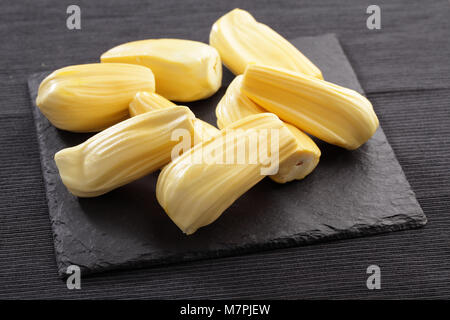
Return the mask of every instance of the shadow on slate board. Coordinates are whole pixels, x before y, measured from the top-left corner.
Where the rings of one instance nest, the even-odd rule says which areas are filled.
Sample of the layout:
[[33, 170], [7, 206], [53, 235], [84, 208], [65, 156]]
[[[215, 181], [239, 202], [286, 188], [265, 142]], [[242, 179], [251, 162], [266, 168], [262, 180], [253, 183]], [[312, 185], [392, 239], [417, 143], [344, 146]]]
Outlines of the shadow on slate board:
[[[260, 250], [312, 243], [318, 241], [351, 237], [424, 226], [426, 219], [381, 128], [376, 133], [371, 140], [356, 151], [349, 151], [323, 143], [317, 142], [322, 151], [321, 160], [316, 170], [304, 180], [280, 185], [266, 178], [237, 200], [217, 221], [189, 236], [184, 235], [168, 217], [157, 203], [155, 189], [159, 171], [97, 198], [77, 198], [69, 193], [60, 180], [53, 158], [58, 150], [81, 143], [91, 135], [61, 131], [53, 127], [34, 104], [39, 83], [48, 73], [30, 75], [29, 87], [36, 126], [50, 215], [53, 229], [58, 270], [61, 276], [65, 275], [66, 268], [72, 264], [80, 266], [85, 274], [114, 269], [130, 268], [252, 252]], [[359, 83], [336, 37], [331, 35], [298, 38], [291, 41], [320, 67], [326, 80], [363, 92]], [[187, 104], [199, 118], [215, 124], [215, 107], [233, 76], [225, 67], [223, 85], [219, 92], [209, 99]]]

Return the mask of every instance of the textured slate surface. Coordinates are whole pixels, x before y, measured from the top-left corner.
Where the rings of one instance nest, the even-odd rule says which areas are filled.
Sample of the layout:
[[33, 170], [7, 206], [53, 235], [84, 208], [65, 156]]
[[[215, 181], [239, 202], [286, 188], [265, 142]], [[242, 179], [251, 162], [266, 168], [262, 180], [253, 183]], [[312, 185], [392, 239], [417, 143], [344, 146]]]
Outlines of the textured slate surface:
[[[83, 199], [72, 196], [60, 181], [53, 159], [53, 154], [62, 148], [75, 145], [85, 140], [89, 136], [61, 131], [53, 127], [33, 105], [41, 153], [42, 165], [54, 235], [59, 274], [64, 275], [66, 266], [73, 264], [82, 266], [84, 274], [112, 269], [136, 267], [237, 254], [264, 249], [270, 249], [314, 242], [321, 240], [342, 238], [417, 227], [425, 224], [426, 220], [381, 128], [368, 143], [353, 153], [321, 142], [322, 159], [314, 174], [302, 181], [279, 185], [266, 178], [237, 201], [212, 225], [201, 229], [192, 236], [184, 236], [165, 214], [156, 201], [155, 188], [158, 172], [100, 197]], [[326, 35], [318, 37], [297, 38], [291, 42], [313, 59], [322, 70], [326, 79], [361, 92], [361, 87], [335, 36]], [[212, 98], [191, 104], [191, 108], [198, 116], [211, 123], [215, 122], [215, 106], [232, 77], [228, 71], [225, 76], [223, 89]], [[46, 74], [38, 74], [31, 77], [29, 81], [31, 100], [35, 101], [38, 85]]]
[[[0, 12], [0, 38], [5, 39], [0, 56], [0, 180], [0, 299], [22, 298], [33, 299], [62, 298], [66, 299], [131, 298], [272, 298], [279, 299], [354, 298], [400, 299], [405, 298], [450, 299], [450, 246], [450, 175], [450, 143], [449, 36], [448, 32], [450, 3], [446, 0], [429, 2], [414, 0], [377, 1], [382, 10], [382, 30], [370, 31], [365, 28], [366, 6], [373, 3], [356, 0], [337, 3], [333, 0], [286, 0], [274, 2], [246, 1], [243, 7], [287, 37], [322, 34], [329, 32], [337, 33], [346, 54], [380, 118], [384, 130], [428, 220], [425, 228], [262, 252], [225, 258], [203, 260], [143, 269], [104, 273], [82, 279], [82, 290], [67, 290], [66, 284], [58, 277], [36, 136], [26, 81], [31, 73], [55, 69], [68, 64], [97, 61], [99, 45], [106, 51], [112, 38], [117, 44], [137, 38], [159, 37], [165, 35], [206, 41], [210, 25], [217, 17], [236, 6], [243, 6], [242, 1], [183, 1], [182, 9], [179, 1], [149, 2], [141, 0], [97, 2], [77, 0], [83, 11], [83, 31], [68, 31], [65, 27], [66, 7], [74, 2], [55, 0], [29, 1], [3, 0]], [[371, 264], [380, 265], [382, 272], [382, 290], [368, 290], [366, 286], [366, 267]]]

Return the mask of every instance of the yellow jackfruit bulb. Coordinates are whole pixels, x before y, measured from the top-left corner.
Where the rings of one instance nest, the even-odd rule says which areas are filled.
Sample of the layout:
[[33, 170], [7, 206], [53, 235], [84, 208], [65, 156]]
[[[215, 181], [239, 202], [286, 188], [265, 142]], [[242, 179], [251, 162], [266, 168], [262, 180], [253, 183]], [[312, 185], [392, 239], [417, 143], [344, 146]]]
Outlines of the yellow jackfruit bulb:
[[266, 25], [258, 22], [254, 18], [249, 12], [239, 9], [234, 9], [217, 20], [214, 24], [210, 33], [210, 45], [218, 50], [225, 65], [236, 75], [244, 73], [246, 66], [252, 63], [270, 65], [303, 73], [323, 80], [321, 71], [306, 57], [295, 47], [288, 41], [275, 31]]
[[[129, 108], [130, 116], [135, 116], [144, 113], [160, 109], [176, 106], [174, 103], [159, 95], [155, 93], [143, 92], [138, 92], [130, 103]], [[208, 123], [200, 119], [196, 118], [193, 120], [196, 136], [202, 140], [207, 140], [220, 133], [220, 130], [216, 128]]]
[[195, 140], [193, 123], [194, 115], [187, 107], [176, 106], [169, 108], [148, 112], [126, 120], [108, 128], [98, 133], [79, 145], [61, 150], [55, 154], [55, 161], [63, 183], [72, 194], [81, 197], [92, 197], [100, 195], [144, 176], [160, 168], [172, 160], [172, 150], [179, 142], [172, 139], [173, 130], [182, 129], [191, 135], [191, 142]]
[[[281, 183], [302, 179], [312, 172], [319, 162], [321, 154], [320, 150], [311, 138], [296, 127], [286, 123], [285, 124], [295, 137], [298, 145], [297, 150], [290, 157], [280, 164], [280, 168], [277, 174], [269, 177], [276, 182]], [[241, 91], [243, 76], [239, 75], [233, 80], [216, 108], [217, 123], [220, 129], [228, 126], [234, 122], [247, 116], [267, 112], [251, 100]]]
[[131, 42], [117, 46], [102, 54], [101, 58], [101, 62], [106, 63], [123, 63], [136, 64], [148, 67], [153, 71], [156, 81], [156, 92], [170, 100], [185, 102], [193, 101], [206, 98], [212, 95], [220, 88], [222, 79], [222, 65], [220, 57], [216, 49], [206, 44], [195, 41], [176, 39], [150, 39]]
[[351, 150], [358, 148], [372, 137], [379, 125], [378, 119], [369, 100], [355, 91], [299, 73], [273, 67], [258, 65], [249, 65], [244, 75], [241, 89], [249, 98], [269, 112], [277, 114], [281, 119], [294, 125], [300, 129], [326, 142]]
[[126, 64], [108, 64], [94, 63], [64, 67], [53, 72], [42, 81], [39, 87], [36, 103], [41, 111], [53, 125], [60, 129], [77, 132], [97, 132], [128, 118], [128, 105], [138, 91], [155, 91], [155, 85], [154, 77], [151, 70], [141, 66]]
[[321, 152], [315, 142], [306, 134], [294, 126], [288, 123], [284, 123], [287, 128], [289, 129], [296, 139], [297, 145], [296, 151], [288, 158], [281, 162], [278, 173], [269, 177], [277, 183], [285, 183], [290, 181], [303, 179], [313, 171], [317, 166], [320, 160]]
[[296, 152], [297, 146], [295, 138], [278, 117], [268, 112], [247, 117], [235, 122], [221, 131], [220, 135], [195, 146], [167, 165], [161, 172], [158, 179], [156, 190], [157, 200], [176, 225], [186, 234], [192, 234], [199, 228], [213, 222], [236, 200], [258, 182], [278, 168], [278, 164], [288, 158]]
[[247, 97], [247, 96], [241, 92], [241, 88], [243, 77], [243, 75], [238, 75], [233, 80], [228, 87], [225, 94], [219, 102], [216, 108], [217, 125], [221, 129], [240, 119], [250, 115], [267, 112]]
[[149, 92], [141, 91], [142, 92], [137, 92], [133, 99], [129, 105], [129, 112], [132, 117], [143, 113], [159, 109], [171, 107], [176, 106], [173, 102], [153, 92]]
[[196, 136], [200, 138], [201, 141], [207, 141], [220, 134], [220, 130], [215, 127], [212, 125], [200, 119], [196, 118], [194, 120], [194, 126], [196, 134]]

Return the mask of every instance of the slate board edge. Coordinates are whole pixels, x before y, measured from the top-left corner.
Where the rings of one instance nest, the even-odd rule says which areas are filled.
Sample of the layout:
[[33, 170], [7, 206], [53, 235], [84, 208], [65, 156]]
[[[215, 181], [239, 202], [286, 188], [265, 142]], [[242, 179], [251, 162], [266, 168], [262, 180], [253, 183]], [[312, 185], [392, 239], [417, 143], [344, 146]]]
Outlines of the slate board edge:
[[[318, 237], [311, 240], [311, 235], [308, 233], [308, 241], [305, 241], [305, 235], [300, 234], [283, 238], [275, 239], [263, 245], [254, 244], [243, 246], [236, 250], [236, 248], [229, 250], [224, 249], [216, 251], [215, 256], [200, 254], [198, 255], [190, 254], [183, 257], [177, 256], [172, 258], [156, 259], [147, 262], [139, 257], [137, 262], [129, 261], [120, 265], [115, 265], [111, 267], [106, 266], [93, 271], [80, 265], [83, 275], [96, 274], [100, 271], [124, 270], [131, 267], [136, 268], [142, 268], [154, 266], [166, 265], [174, 263], [181, 263], [198, 260], [213, 259], [217, 257], [228, 257], [243, 254], [257, 253], [275, 249], [286, 248], [302, 245], [308, 242], [308, 245], [321, 243], [333, 240], [342, 240], [357, 237], [361, 234], [367, 236], [401, 230], [418, 228], [423, 226], [428, 222], [426, 217], [423, 213], [423, 219], [407, 219], [403, 222], [389, 226], [377, 225], [368, 226], [364, 228], [352, 229], [338, 232], [334, 230], [327, 235]], [[72, 264], [69, 259], [64, 259], [64, 252], [58, 249], [59, 240], [57, 233], [53, 232], [56, 261], [59, 275], [63, 278], [67, 276], [66, 271], [67, 267]], [[45, 160], [41, 152], [41, 142], [39, 139], [39, 152], [41, 160], [41, 169], [48, 174], [54, 174]], [[47, 196], [51, 191], [49, 188], [51, 184], [45, 183], [46, 196], [49, 207], [54, 201]], [[47, 71], [30, 75], [28, 84], [30, 92], [33, 88], [30, 85], [31, 80], [41, 76]], [[36, 119], [40, 111], [31, 104], [33, 116]], [[37, 122], [34, 120], [37, 132], [42, 132], [46, 129], [37, 127]], [[54, 217], [50, 215], [52, 229], [55, 222]], [[46, 179], [46, 174], [42, 177]], [[419, 208], [421, 208], [419, 203], [417, 203]], [[402, 174], [404, 175], [403, 169]]]
[[[224, 249], [217, 250], [214, 255], [188, 253], [183, 256], [166, 257], [163, 259], [154, 259], [149, 255], [146, 262], [146, 255], [137, 257], [124, 263], [111, 266], [101, 266], [97, 269], [92, 270], [81, 266], [84, 275], [113, 270], [127, 269], [131, 267], [135, 268], [139, 268], [191, 261], [203, 259], [209, 259], [219, 257], [234, 256], [249, 253], [255, 253], [274, 249], [291, 247], [306, 244], [312, 244], [335, 240], [352, 238], [357, 237], [362, 234], [365, 236], [421, 227], [426, 224], [427, 220], [413, 190], [412, 190], [400, 164], [401, 172], [413, 195], [421, 214], [419, 214], [413, 218], [405, 216], [407, 219], [402, 218], [403, 215], [389, 217], [392, 222], [394, 219], [405, 220], [392, 225], [374, 224], [363, 228], [359, 227], [350, 229], [345, 231], [339, 230], [332, 230], [327, 234], [311, 238], [311, 234], [309, 233], [306, 241], [304, 233], [284, 238], [273, 239], [263, 244], [247, 244], [230, 250]], [[55, 253], [59, 276], [66, 277], [66, 268], [71, 265], [70, 258], [64, 256], [64, 252], [58, 249], [60, 241], [56, 232], [53, 232]], [[39, 139], [39, 150], [41, 161], [41, 169], [48, 174], [43, 174], [46, 181], [50, 173], [52, 175], [58, 175], [54, 171], [53, 165], [44, 160], [41, 145], [42, 142]], [[32, 111], [37, 132], [43, 132], [47, 129], [42, 126], [38, 128], [38, 122], [36, 121], [40, 114], [39, 108], [34, 107], [34, 101], [31, 101]], [[36, 87], [31, 87], [31, 81], [51, 72], [41, 72], [30, 75], [28, 80], [29, 94], [33, 97], [32, 90], [36, 91]], [[47, 202], [49, 207], [57, 201], [48, 198], [52, 186], [52, 183], [45, 183]], [[50, 218], [53, 230], [56, 219], [54, 216], [50, 214]], [[356, 79], [358, 79], [353, 68], [350, 69]], [[318, 36], [335, 36], [334, 34], [326, 34]], [[344, 56], [345, 56], [342, 46], [338, 45]], [[393, 152], [396, 161], [399, 162], [394, 152]], [[337, 36], [335, 38], [339, 44]], [[361, 93], [364, 93], [361, 87]]]
[[[329, 242], [335, 240], [343, 240], [355, 238], [362, 234], [364, 237], [399, 231], [416, 229], [422, 227], [427, 223], [427, 219], [421, 220], [409, 219], [402, 223], [393, 225], [389, 227], [372, 225], [367, 227], [343, 232], [320, 237], [312, 240], [310, 234], [306, 242], [303, 235], [293, 236], [273, 240], [260, 245], [251, 245], [239, 247], [238, 249], [234, 248], [229, 250], [221, 249], [216, 250], [214, 255], [210, 254], [206, 255], [187, 255], [181, 259], [179, 255], [172, 257], [165, 257], [161, 259], [151, 259], [151, 261], [140, 260], [139, 262], [130, 261], [120, 265], [115, 265], [112, 267], [106, 267], [93, 270], [84, 268], [80, 266], [83, 276], [96, 275], [100, 273], [109, 271], [120, 272], [121, 270], [138, 269], [152, 267], [165, 266], [201, 260], [209, 260], [219, 258], [223, 258], [248, 254], [256, 254], [278, 249], [285, 249], [303, 245], [312, 245]], [[58, 274], [63, 278], [67, 278], [66, 269], [71, 263], [64, 263], [58, 260]]]
[[[58, 234], [54, 230], [54, 219], [52, 213], [51, 215], [49, 209], [49, 218], [51, 223], [56, 265], [57, 265], [58, 273], [61, 277], [66, 277], [66, 269], [70, 264], [63, 261], [60, 257], [63, 257], [63, 253], [58, 248], [58, 244], [60, 241]], [[41, 129], [38, 125], [37, 118], [40, 110], [34, 106], [33, 96], [32, 92], [34, 89], [31, 84], [35, 78], [42, 77], [43, 74], [48, 74], [51, 72], [41, 72], [32, 74], [28, 78], [27, 84], [30, 97], [30, 105], [32, 109], [33, 120], [36, 131], [37, 138]], [[38, 138], [40, 161], [43, 179], [45, 181], [44, 186], [45, 193], [47, 201], [48, 208], [51, 208], [52, 199], [48, 196], [51, 191], [49, 190], [50, 184], [46, 181], [48, 176], [43, 173], [48, 171], [49, 174], [52, 174], [50, 170], [47, 169], [45, 158], [43, 154], [42, 141]]]

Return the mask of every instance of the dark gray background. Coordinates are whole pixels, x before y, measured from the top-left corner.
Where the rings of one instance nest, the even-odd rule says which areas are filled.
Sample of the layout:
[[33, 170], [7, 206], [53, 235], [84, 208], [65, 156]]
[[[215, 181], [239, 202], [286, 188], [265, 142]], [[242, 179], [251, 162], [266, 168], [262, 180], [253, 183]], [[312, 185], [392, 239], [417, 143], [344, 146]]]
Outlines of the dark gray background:
[[[0, 9], [0, 35], [2, 42], [0, 53], [0, 253], [0, 298], [415, 298], [450, 298], [450, 179], [449, 175], [450, 155], [450, 21], [450, 5], [448, 0], [432, 1], [376, 1], [381, 8], [382, 30], [366, 29], [366, 8], [372, 1], [260, 1], [256, 2], [220, 1], [54, 1], [2, 1]], [[234, 7], [248, 9], [257, 18], [289, 38], [333, 32], [338, 35], [342, 45], [379, 117], [384, 130], [429, 221], [427, 226], [422, 229], [220, 259], [194, 262], [156, 268], [105, 274], [82, 280], [82, 291], [69, 291], [57, 275], [51, 232], [34, 127], [30, 110], [26, 79], [29, 74], [71, 64], [97, 61], [100, 54], [114, 45], [139, 38], [176, 37], [207, 41], [210, 27], [217, 18]], [[82, 31], [68, 31], [65, 25], [67, 5], [78, 3], [82, 11]], [[380, 265], [382, 272], [382, 290], [367, 291], [365, 270], [370, 263]]]

